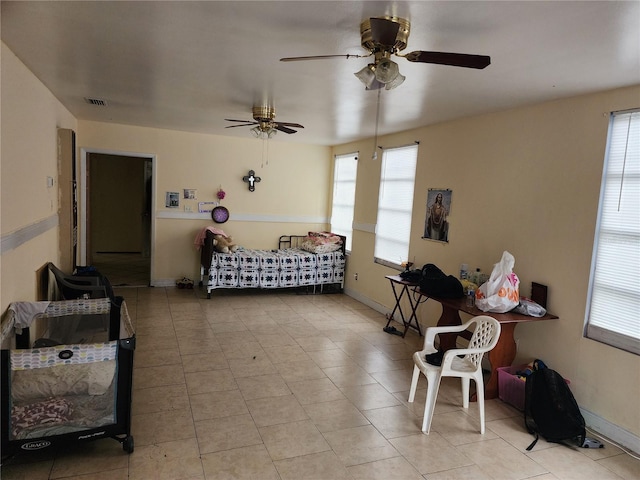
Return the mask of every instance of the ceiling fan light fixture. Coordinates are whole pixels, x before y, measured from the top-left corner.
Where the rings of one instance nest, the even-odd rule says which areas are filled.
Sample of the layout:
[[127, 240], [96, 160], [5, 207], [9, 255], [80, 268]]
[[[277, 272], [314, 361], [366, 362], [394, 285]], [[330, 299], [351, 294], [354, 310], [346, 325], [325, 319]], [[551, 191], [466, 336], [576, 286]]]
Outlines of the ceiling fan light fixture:
[[269, 129], [265, 131], [266, 134], [269, 139], [270, 139], [276, 135], [277, 134], [277, 130], [274, 128], [269, 128]]
[[374, 64], [369, 64], [354, 74], [365, 86], [367, 89], [371, 89], [372, 86], [376, 80], [376, 76], [375, 72], [376, 68]]
[[390, 83], [395, 80], [399, 75], [399, 68], [397, 64], [391, 60], [387, 58], [382, 58], [378, 63], [375, 69], [375, 78], [380, 82], [384, 84]]
[[390, 90], [395, 88], [402, 84], [406, 78], [406, 77], [399, 73], [398, 74], [395, 78], [395, 79], [385, 84], [385, 88], [386, 90]]
[[256, 126], [252, 128], [251, 127], [250, 131], [254, 137], [259, 138], [262, 136], [262, 131], [259, 126]]

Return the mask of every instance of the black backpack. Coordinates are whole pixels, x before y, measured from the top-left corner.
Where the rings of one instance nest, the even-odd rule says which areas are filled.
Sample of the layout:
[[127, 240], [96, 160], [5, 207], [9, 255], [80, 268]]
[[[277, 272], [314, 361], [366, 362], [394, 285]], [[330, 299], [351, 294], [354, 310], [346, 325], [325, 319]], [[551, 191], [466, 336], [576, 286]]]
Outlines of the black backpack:
[[528, 431], [536, 436], [535, 440], [525, 450], [530, 451], [535, 445], [540, 435], [550, 442], [561, 443], [567, 440], [577, 440], [579, 447], [584, 444], [586, 435], [585, 422], [578, 405], [564, 378], [559, 373], [549, 368], [545, 367], [534, 371], [526, 377], [525, 390], [525, 408], [524, 413], [525, 425]]
[[447, 275], [443, 272], [434, 264], [425, 264], [422, 269], [422, 273], [420, 281], [420, 291], [429, 296], [448, 298], [458, 298], [464, 296], [464, 291], [461, 283], [454, 275]]

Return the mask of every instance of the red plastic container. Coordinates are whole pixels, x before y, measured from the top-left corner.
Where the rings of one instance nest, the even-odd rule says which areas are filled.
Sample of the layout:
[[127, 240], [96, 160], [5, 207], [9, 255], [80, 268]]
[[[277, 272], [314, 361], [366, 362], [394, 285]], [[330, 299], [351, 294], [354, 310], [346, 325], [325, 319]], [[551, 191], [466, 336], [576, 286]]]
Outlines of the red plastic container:
[[[497, 368], [498, 380], [498, 397], [503, 401], [524, 412], [525, 400], [525, 381], [514, 374], [518, 371], [523, 371], [528, 367], [526, 365], [503, 367]], [[570, 384], [569, 380], [565, 379], [566, 383]]]

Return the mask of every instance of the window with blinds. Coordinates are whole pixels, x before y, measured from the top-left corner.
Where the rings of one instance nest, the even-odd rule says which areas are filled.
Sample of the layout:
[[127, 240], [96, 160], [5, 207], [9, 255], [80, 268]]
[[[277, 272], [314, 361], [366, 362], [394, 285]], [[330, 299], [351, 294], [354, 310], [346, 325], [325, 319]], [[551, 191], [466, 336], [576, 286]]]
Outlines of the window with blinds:
[[408, 260], [414, 191], [418, 144], [404, 147], [385, 149], [382, 156], [379, 196], [374, 252], [375, 262], [392, 266], [398, 266]]
[[636, 354], [640, 354], [640, 286], [637, 282], [640, 277], [640, 110], [613, 113], [611, 116], [600, 197], [599, 208], [591, 270], [586, 318], [586, 337], [593, 339]]
[[357, 152], [335, 156], [334, 165], [333, 192], [331, 223], [331, 232], [346, 236], [346, 250], [350, 252], [352, 244], [352, 228], [354, 213], [356, 181], [357, 173]]

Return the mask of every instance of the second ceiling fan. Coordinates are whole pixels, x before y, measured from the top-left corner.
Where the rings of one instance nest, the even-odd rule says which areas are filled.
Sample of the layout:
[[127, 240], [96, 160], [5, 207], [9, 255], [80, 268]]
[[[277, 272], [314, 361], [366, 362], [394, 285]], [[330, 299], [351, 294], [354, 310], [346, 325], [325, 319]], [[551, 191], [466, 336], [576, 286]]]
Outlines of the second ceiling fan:
[[336, 58], [365, 58], [373, 55], [376, 60], [354, 74], [364, 83], [368, 90], [384, 88], [388, 90], [399, 86], [406, 78], [400, 74], [397, 64], [390, 59], [391, 55], [402, 57], [411, 62], [427, 63], [479, 69], [485, 69], [491, 62], [490, 57], [485, 55], [427, 51], [415, 51], [402, 55], [398, 52], [405, 50], [410, 31], [410, 24], [408, 20], [396, 17], [373, 17], [363, 21], [360, 26], [361, 42], [362, 47], [369, 51], [369, 55], [361, 55], [351, 54], [290, 57], [280, 58], [284, 62]]
[[237, 125], [231, 125], [224, 128], [231, 128], [248, 126], [252, 126], [251, 133], [258, 138], [271, 138], [279, 131], [289, 134], [297, 133], [293, 128], [305, 128], [298, 123], [282, 122], [275, 121], [275, 108], [271, 106], [254, 106], [252, 110], [253, 116], [253, 121], [247, 120], [225, 119], [227, 121], [240, 123]]

